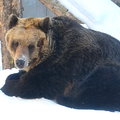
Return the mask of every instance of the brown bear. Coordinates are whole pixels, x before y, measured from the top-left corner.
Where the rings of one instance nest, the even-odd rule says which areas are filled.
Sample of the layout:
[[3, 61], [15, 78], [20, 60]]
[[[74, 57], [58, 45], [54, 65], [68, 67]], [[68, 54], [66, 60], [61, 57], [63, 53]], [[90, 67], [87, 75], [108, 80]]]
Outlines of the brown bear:
[[44, 97], [48, 99], [54, 100], [58, 103], [62, 105], [74, 108], [94, 109], [98, 109], [114, 111], [120, 111], [120, 42], [114, 38], [106, 34], [88, 29], [83, 27], [75, 21], [67, 17], [62, 16], [50, 18], [49, 17], [43, 18], [18, 18], [14, 15], [10, 15], [9, 29], [6, 35], [6, 44], [9, 51], [14, 60], [15, 64], [20, 70], [20, 72], [11, 75], [7, 77], [5, 85], [1, 89], [4, 93], [10, 96], [17, 96], [23, 98], [27, 98], [31, 99]]

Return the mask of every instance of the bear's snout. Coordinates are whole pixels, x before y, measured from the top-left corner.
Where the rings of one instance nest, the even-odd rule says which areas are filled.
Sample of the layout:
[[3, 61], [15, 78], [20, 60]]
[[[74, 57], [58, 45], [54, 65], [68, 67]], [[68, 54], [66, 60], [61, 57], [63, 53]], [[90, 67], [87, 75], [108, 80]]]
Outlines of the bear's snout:
[[23, 68], [27, 67], [29, 62], [27, 61], [29, 61], [27, 56], [23, 55], [20, 57], [16, 57], [18, 58], [14, 59], [15, 66], [20, 69], [25, 69]]
[[16, 62], [16, 66], [19, 68], [23, 68], [25, 65], [25, 60], [17, 59]]

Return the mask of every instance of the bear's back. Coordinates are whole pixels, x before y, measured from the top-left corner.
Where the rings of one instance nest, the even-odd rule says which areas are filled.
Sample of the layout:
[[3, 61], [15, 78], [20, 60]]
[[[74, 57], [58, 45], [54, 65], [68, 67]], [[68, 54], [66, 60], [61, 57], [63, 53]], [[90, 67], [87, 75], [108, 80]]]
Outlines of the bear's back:
[[59, 16], [61, 17], [55, 17], [52, 19], [53, 33], [56, 33], [52, 36], [56, 35], [58, 39], [57, 40], [58, 45], [61, 46], [61, 50], [68, 48], [69, 50], [73, 50], [73, 49], [77, 51], [77, 50], [80, 51], [82, 49], [94, 49], [94, 52], [96, 49], [96, 52], [99, 51], [98, 53], [98, 55], [100, 51], [101, 56], [104, 59], [108, 59], [109, 61], [114, 60], [118, 62], [120, 62], [120, 42], [116, 39], [111, 36], [104, 33], [98, 32], [100, 31], [96, 31], [89, 29], [87, 29], [83, 27], [78, 23], [74, 20], [71, 19], [67, 17]]

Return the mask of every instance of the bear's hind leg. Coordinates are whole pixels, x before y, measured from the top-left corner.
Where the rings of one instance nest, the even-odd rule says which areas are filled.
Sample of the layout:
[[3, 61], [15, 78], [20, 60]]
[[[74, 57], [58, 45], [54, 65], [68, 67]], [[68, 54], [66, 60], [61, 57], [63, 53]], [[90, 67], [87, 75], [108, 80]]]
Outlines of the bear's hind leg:
[[80, 85], [76, 92], [78, 92], [78, 96], [70, 95], [72, 96], [65, 97], [61, 97], [57, 99], [58, 103], [69, 107], [84, 109], [92, 109], [103, 110], [116, 111], [120, 111], [120, 66], [114, 65], [107, 65], [100, 67], [96, 68], [96, 70], [89, 76], [84, 81], [84, 83]]

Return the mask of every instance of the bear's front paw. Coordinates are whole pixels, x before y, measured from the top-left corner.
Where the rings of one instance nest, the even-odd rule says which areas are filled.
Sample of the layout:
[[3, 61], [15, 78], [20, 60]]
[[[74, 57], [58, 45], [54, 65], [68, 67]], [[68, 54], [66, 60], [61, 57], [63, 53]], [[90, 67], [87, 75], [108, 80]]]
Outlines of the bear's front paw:
[[1, 89], [2, 92], [9, 96], [15, 96], [16, 92], [16, 88], [15, 90], [16, 86], [16, 81], [14, 80], [7, 80], [5, 84]]
[[10, 75], [9, 75], [6, 80], [6, 81], [11, 80], [15, 80], [20, 79], [21, 74], [19, 73], [15, 73]]

